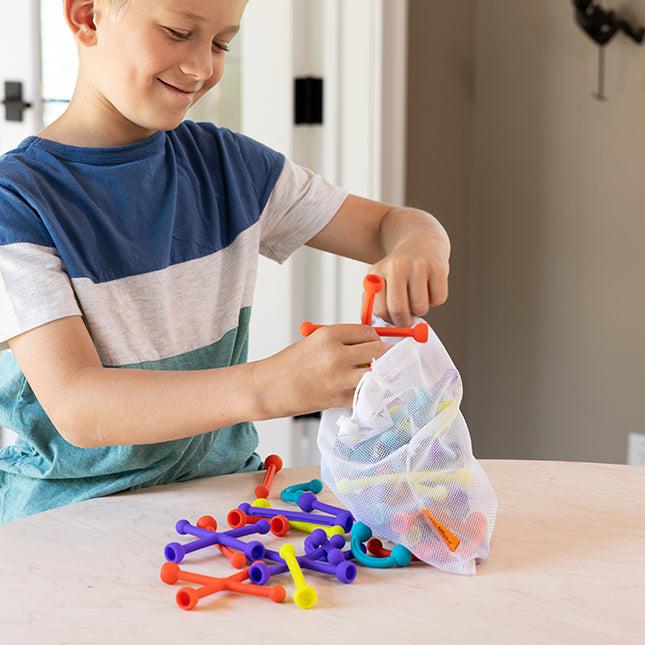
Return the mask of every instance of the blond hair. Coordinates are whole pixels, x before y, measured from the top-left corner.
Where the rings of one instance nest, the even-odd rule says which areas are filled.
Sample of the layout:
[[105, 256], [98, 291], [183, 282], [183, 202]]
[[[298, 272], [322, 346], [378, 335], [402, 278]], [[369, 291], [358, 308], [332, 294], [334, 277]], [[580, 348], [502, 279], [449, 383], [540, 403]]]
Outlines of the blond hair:
[[99, 7], [105, 6], [115, 19], [119, 19], [125, 12], [128, 6], [132, 0], [95, 0], [95, 5]]

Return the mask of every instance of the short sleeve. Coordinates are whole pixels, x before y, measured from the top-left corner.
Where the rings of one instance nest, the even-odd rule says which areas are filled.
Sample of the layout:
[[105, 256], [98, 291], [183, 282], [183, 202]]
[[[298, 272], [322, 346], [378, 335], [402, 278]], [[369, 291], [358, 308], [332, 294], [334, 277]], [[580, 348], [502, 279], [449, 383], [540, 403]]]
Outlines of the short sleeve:
[[8, 188], [0, 186], [0, 351], [8, 348], [6, 341], [15, 336], [57, 319], [73, 315], [82, 315], [76, 300], [71, 282], [46, 228], [38, 216], [20, 196]]
[[284, 165], [260, 218], [261, 232], [260, 250], [263, 255], [280, 263], [284, 262], [292, 253], [311, 239], [327, 225], [337, 212], [348, 195], [348, 191], [332, 184], [320, 175], [286, 159]]

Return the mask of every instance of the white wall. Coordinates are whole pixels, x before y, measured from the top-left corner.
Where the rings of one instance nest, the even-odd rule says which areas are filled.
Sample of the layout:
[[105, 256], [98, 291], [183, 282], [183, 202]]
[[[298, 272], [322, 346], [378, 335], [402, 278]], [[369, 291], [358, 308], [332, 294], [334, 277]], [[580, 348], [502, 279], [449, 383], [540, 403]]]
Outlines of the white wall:
[[[472, 202], [467, 212], [468, 276], [452, 286], [469, 294], [458, 314], [467, 316], [466, 334], [461, 327], [454, 340], [455, 352], [468, 355], [462, 364], [468, 400], [467, 417], [478, 456], [625, 462], [628, 432], [645, 430], [641, 391], [645, 380], [645, 252], [645, 181], [645, 49], [620, 36], [607, 49], [607, 104], [589, 98], [596, 85], [596, 48], [574, 24], [570, 3], [558, 0], [475, 0], [470, 16], [474, 18], [472, 96], [468, 91], [468, 42], [455, 49], [449, 35], [442, 55], [452, 57], [452, 74], [465, 73], [456, 119], [466, 125], [463, 111], [471, 109], [473, 133], [470, 143], [447, 120], [445, 127], [455, 136], [456, 156], [472, 154], [472, 179], [469, 185], [463, 169], [450, 165], [441, 179], [453, 192], [455, 179], [461, 181]], [[428, 59], [425, 79], [441, 103], [445, 87], [454, 87], [458, 80], [445, 81], [436, 70], [449, 63]], [[468, 14], [457, 24], [450, 21], [456, 11], [436, 1], [432, 21], [453, 32], [468, 23]], [[605, 2], [604, 6], [630, 7], [632, 15], [645, 22], [645, 0], [633, 0], [629, 3]], [[428, 201], [446, 200], [446, 191], [435, 181], [436, 196], [425, 194]], [[464, 224], [463, 209], [457, 214], [457, 225]], [[409, 179], [420, 190], [420, 177]], [[465, 253], [455, 248], [455, 261]]]

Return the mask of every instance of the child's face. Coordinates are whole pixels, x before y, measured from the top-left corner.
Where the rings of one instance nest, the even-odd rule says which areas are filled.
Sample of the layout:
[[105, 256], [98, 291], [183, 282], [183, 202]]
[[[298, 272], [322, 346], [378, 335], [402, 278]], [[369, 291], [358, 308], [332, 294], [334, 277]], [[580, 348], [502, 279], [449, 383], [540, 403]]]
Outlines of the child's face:
[[98, 94], [101, 104], [105, 100], [131, 123], [146, 130], [169, 130], [178, 126], [189, 107], [197, 101], [220, 80], [224, 70], [225, 48], [235, 35], [247, 0], [133, 0], [121, 18], [116, 19], [104, 12], [95, 13], [97, 41], [94, 47], [81, 49], [82, 55], [88, 55], [87, 75], [94, 94]]

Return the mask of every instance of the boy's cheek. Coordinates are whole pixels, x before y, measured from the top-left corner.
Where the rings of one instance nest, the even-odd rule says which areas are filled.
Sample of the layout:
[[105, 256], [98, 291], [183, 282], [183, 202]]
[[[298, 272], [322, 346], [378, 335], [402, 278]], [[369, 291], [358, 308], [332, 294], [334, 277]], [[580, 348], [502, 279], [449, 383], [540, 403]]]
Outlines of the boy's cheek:
[[195, 102], [201, 98], [205, 94], [215, 86], [221, 79], [223, 75], [223, 64], [221, 67], [217, 68], [214, 74], [208, 82], [204, 85], [197, 98]]

